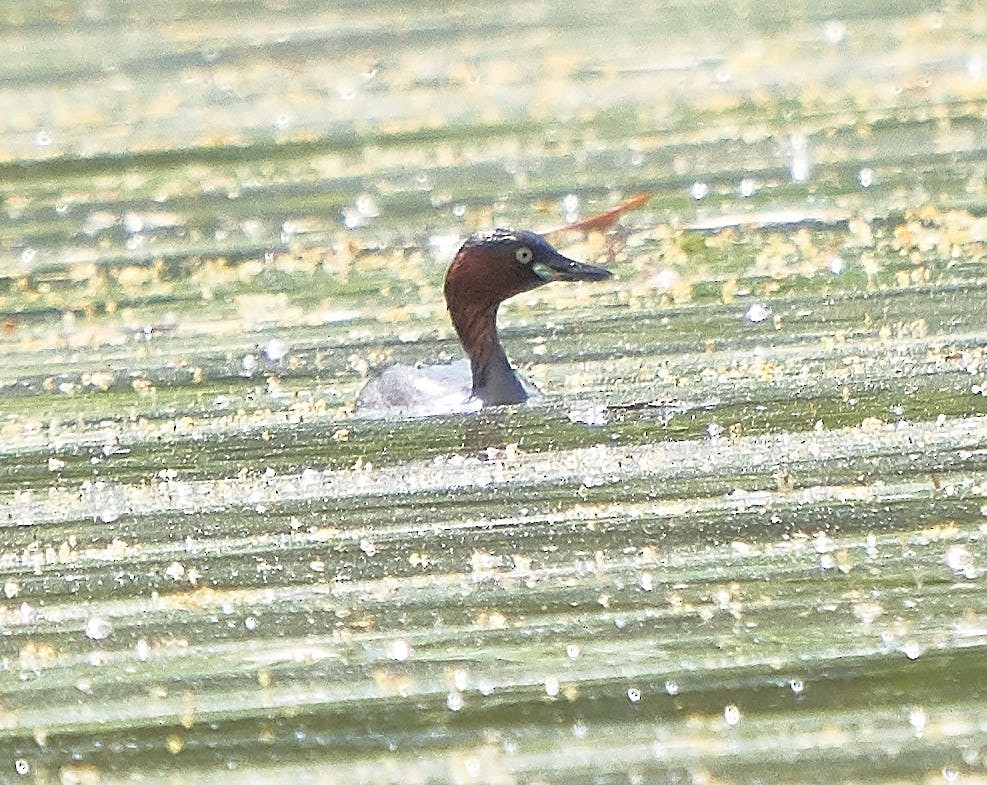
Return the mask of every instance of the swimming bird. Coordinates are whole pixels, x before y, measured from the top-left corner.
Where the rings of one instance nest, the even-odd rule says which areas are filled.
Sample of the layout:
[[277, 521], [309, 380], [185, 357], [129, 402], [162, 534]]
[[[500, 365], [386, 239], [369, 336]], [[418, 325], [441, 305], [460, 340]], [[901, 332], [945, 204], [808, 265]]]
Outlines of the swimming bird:
[[392, 412], [406, 416], [419, 416], [477, 409], [481, 407], [521, 403], [528, 399], [531, 390], [513, 369], [501, 344], [496, 325], [496, 316], [500, 304], [511, 297], [554, 281], [597, 281], [611, 278], [610, 270], [566, 258], [541, 236], [533, 232], [501, 228], [471, 235], [458, 251], [446, 274], [444, 294], [452, 322], [469, 362], [419, 366], [395, 365], [361, 389], [356, 404], [357, 412], [377, 414]]

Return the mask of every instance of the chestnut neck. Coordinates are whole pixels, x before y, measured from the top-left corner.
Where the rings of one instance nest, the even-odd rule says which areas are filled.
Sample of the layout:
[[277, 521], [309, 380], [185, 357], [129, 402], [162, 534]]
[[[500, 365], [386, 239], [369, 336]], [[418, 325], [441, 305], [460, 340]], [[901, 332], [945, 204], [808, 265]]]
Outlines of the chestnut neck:
[[524, 402], [528, 395], [508, 360], [497, 333], [496, 318], [499, 302], [480, 304], [458, 301], [449, 301], [449, 306], [451, 318], [462, 345], [471, 363], [472, 381], [472, 394], [486, 405], [514, 404]]

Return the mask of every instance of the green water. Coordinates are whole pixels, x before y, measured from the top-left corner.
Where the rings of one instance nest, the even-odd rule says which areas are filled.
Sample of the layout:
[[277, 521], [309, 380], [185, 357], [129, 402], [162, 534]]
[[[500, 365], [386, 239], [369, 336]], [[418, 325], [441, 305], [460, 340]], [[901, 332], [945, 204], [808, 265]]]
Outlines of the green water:
[[[44, 4], [9, 1], [0, 17], [0, 420], [0, 783], [306, 783], [981, 782], [987, 775], [987, 395], [987, 183], [986, 18], [977, 3], [774, 4], [747, 2], [535, 5], [105, 2]], [[366, 378], [391, 363], [459, 356], [441, 297], [442, 274], [460, 240], [473, 229], [504, 224], [549, 231], [645, 190], [655, 195], [607, 236], [561, 236], [566, 254], [609, 266], [614, 283], [548, 286], [505, 305], [499, 321], [509, 356], [544, 393], [532, 405], [412, 421], [361, 420], [352, 405]]]

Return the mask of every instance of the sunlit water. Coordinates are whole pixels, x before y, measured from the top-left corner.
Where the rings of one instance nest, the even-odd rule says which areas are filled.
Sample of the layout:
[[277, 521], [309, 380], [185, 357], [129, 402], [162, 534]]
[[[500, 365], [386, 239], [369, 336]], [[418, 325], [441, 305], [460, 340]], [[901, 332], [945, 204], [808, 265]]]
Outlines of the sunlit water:
[[[8, 1], [0, 12], [8, 44], [0, 75], [0, 627], [0, 781], [53, 783], [430, 782], [969, 782], [985, 778], [987, 703], [985, 256], [984, 16], [978, 8], [876, 2], [827, 8], [732, 3], [571, 7], [237, 7], [201, 3], [57, 7]], [[615, 283], [548, 287], [512, 300], [499, 316], [507, 355], [543, 394], [527, 406], [387, 422], [353, 416], [358, 390], [385, 366], [461, 358], [441, 295], [442, 273], [467, 233], [500, 224], [550, 231], [644, 189], [656, 196], [608, 235], [562, 236], [560, 249], [616, 271]]]

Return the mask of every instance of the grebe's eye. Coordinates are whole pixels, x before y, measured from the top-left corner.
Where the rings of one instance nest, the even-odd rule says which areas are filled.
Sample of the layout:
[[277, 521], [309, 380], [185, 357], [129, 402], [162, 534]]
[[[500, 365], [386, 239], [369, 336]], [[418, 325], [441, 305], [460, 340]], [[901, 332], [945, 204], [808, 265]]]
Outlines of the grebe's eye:
[[534, 255], [532, 250], [526, 246], [520, 246], [515, 253], [515, 257], [518, 262], [526, 265], [531, 263]]

